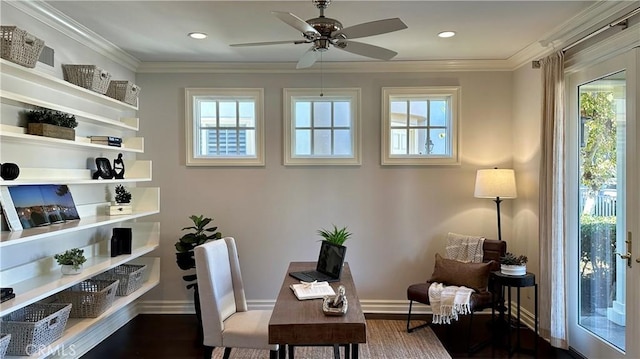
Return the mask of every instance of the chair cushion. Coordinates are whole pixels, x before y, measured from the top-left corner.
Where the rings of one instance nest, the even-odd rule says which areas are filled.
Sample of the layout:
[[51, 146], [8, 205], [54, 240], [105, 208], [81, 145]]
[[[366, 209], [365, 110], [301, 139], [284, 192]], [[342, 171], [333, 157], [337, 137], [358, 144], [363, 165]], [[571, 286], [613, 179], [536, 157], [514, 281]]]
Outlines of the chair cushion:
[[261, 349], [278, 350], [278, 344], [268, 344], [268, 326], [272, 311], [268, 310], [251, 310], [247, 311], [234, 313], [224, 321], [224, 328], [222, 333], [223, 337], [222, 347], [236, 348]]
[[487, 291], [490, 270], [493, 265], [493, 261], [482, 263], [466, 263], [444, 258], [436, 252], [436, 261], [433, 273], [428, 282], [438, 282], [447, 285], [464, 286], [473, 289], [478, 292]]

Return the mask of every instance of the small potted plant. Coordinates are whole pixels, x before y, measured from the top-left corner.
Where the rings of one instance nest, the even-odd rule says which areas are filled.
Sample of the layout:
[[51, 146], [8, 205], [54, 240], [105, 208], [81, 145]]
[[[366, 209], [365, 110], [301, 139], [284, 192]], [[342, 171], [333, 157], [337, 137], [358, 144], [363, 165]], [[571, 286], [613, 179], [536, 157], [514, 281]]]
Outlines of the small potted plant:
[[523, 255], [516, 256], [515, 254], [508, 252], [504, 256], [500, 258], [501, 268], [501, 273], [509, 275], [526, 275], [526, 264], [528, 260], [527, 256]]
[[61, 270], [62, 274], [69, 275], [78, 274], [82, 272], [82, 266], [87, 260], [83, 254], [84, 250], [78, 248], [74, 248], [61, 253], [54, 255], [54, 257], [59, 265], [61, 265]]
[[338, 229], [336, 225], [333, 225], [333, 230], [320, 229], [317, 233], [327, 241], [333, 244], [339, 245], [343, 245], [344, 243], [352, 234], [351, 232], [347, 231], [347, 227], [345, 227]]
[[132, 198], [131, 193], [122, 185], [115, 185], [115, 204], [109, 207], [109, 215], [117, 215], [132, 214], [132, 208], [130, 203]]
[[73, 115], [62, 112], [44, 108], [38, 108], [27, 112], [26, 117], [28, 124], [28, 133], [30, 134], [71, 140], [75, 140], [75, 128], [79, 125], [74, 115]]

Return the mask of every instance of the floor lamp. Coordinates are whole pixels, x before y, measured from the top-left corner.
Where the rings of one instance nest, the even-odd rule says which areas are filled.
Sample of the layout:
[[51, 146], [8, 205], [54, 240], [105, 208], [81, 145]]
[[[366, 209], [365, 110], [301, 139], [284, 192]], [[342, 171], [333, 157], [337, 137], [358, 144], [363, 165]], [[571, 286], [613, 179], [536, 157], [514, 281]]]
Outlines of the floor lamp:
[[514, 169], [501, 169], [495, 168], [493, 169], [486, 169], [478, 170], [477, 172], [474, 197], [479, 198], [495, 198], [494, 201], [496, 203], [497, 213], [498, 238], [501, 242], [501, 227], [500, 204], [503, 199], [517, 198], [515, 176]]

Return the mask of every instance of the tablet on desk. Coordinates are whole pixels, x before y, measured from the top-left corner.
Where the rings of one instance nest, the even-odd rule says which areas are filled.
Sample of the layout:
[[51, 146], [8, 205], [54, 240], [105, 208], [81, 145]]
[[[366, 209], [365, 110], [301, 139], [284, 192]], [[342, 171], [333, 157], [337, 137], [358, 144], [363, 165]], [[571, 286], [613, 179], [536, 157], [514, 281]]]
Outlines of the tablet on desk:
[[341, 245], [331, 243], [323, 240], [321, 247], [317, 263], [316, 270], [295, 272], [290, 272], [289, 275], [301, 281], [308, 282], [318, 281], [335, 282], [340, 280], [340, 278], [346, 253], [346, 247]]

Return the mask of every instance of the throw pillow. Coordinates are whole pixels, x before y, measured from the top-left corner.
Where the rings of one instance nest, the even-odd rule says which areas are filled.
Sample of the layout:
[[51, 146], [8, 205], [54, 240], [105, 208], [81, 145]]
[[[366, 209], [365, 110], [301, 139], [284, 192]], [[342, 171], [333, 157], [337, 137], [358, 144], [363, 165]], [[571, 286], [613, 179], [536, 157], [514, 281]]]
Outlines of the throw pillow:
[[486, 291], [487, 289], [490, 272], [493, 261], [482, 263], [467, 263], [445, 258], [436, 253], [436, 261], [433, 273], [428, 282], [437, 282], [446, 285], [465, 286], [479, 292]]

